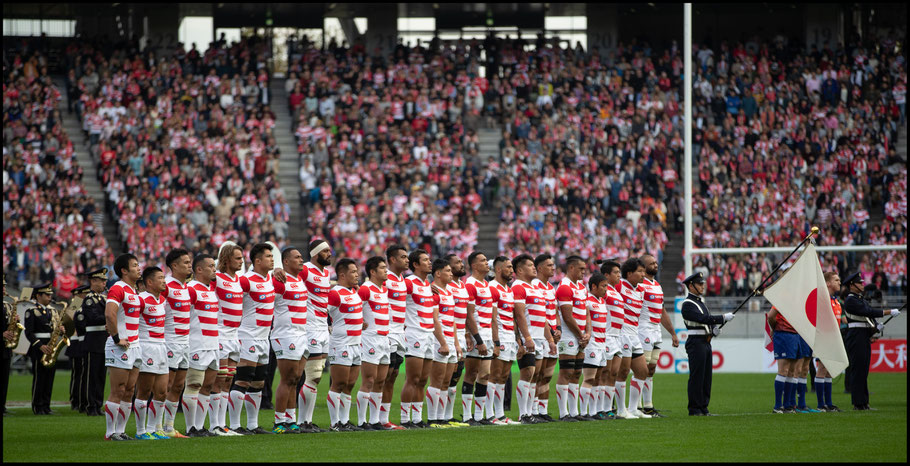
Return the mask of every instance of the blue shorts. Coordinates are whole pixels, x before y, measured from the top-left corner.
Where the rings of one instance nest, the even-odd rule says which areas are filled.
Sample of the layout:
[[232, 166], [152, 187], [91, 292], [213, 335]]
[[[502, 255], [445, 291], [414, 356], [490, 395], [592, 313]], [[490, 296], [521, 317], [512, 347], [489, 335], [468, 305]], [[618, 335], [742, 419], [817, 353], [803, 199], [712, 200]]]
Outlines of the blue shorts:
[[808, 358], [812, 357], [813, 353], [811, 348], [803, 338], [797, 334], [799, 343], [798, 354], [798, 358]]
[[774, 353], [775, 360], [780, 359], [798, 359], [801, 357], [799, 351], [801, 337], [796, 333], [779, 331], [775, 331], [772, 336]]

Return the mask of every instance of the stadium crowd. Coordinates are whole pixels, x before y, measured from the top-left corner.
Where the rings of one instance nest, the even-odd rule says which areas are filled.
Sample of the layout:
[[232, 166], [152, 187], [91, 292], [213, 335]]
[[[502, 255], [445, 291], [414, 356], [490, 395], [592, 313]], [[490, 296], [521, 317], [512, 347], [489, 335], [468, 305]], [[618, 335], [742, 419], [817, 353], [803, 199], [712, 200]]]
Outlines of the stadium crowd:
[[102, 231], [92, 222], [98, 209], [88, 195], [82, 182], [83, 171], [76, 162], [74, 141], [63, 129], [61, 112], [62, 90], [56, 87], [48, 74], [46, 56], [39, 51], [20, 48], [5, 52], [3, 94], [3, 240], [4, 246], [3, 269], [10, 282], [25, 286], [53, 282], [60, 296], [68, 299], [78, 283], [76, 275], [110, 262], [113, 258]]
[[119, 234], [125, 245], [143, 260], [160, 257], [175, 246], [212, 252], [229, 237], [246, 246], [269, 239], [281, 246], [287, 237], [289, 210], [285, 192], [276, 177], [279, 153], [273, 134], [276, 119], [269, 107], [269, 74], [265, 65], [268, 51], [263, 40], [252, 37], [233, 44], [217, 41], [202, 54], [193, 46], [188, 52], [179, 44], [170, 56], [157, 57], [154, 52], [106, 48], [88, 41], [74, 42], [65, 50], [68, 67], [67, 90], [79, 116], [107, 196], [107, 211], [119, 221]]

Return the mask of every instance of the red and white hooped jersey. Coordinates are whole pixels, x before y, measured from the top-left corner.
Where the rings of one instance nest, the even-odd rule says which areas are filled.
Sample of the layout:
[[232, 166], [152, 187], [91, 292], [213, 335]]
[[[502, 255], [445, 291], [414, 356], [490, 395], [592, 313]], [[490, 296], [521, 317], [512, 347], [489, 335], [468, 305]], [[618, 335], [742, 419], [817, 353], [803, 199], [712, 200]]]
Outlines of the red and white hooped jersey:
[[275, 292], [274, 322], [270, 337], [274, 339], [283, 338], [306, 337], [307, 309], [307, 301], [308, 291], [305, 283], [297, 277], [286, 275], [286, 282], [282, 283], [273, 277], [272, 282]]
[[591, 316], [592, 327], [591, 340], [594, 344], [603, 345], [606, 341], [607, 330], [609, 317], [607, 309], [603, 298], [597, 298], [593, 295], [589, 295], [586, 304], [587, 309]]
[[467, 305], [470, 298], [464, 284], [457, 279], [456, 279], [447, 285], [447, 290], [452, 293], [455, 303], [454, 318], [456, 329], [460, 334], [463, 337], [466, 325], [467, 309]]
[[621, 294], [617, 289], [610, 285], [607, 289], [604, 299], [606, 307], [610, 315], [610, 325], [607, 331], [607, 335], [620, 335], [623, 325], [625, 317], [624, 310], [623, 298]]
[[177, 344], [188, 344], [190, 317], [190, 299], [186, 284], [176, 279], [172, 276], [166, 276], [167, 292], [167, 299], [165, 329], [166, 339], [168, 343]]
[[141, 312], [141, 318], [139, 321], [139, 342], [161, 343], [165, 343], [165, 321], [166, 313], [165, 309], [166, 305], [166, 294], [162, 293], [162, 295], [157, 298], [149, 292], [142, 292], [139, 296], [143, 302], [143, 306]]
[[336, 348], [344, 346], [359, 345], [361, 340], [363, 321], [363, 303], [357, 291], [337, 285], [329, 291], [327, 298], [327, 309], [332, 319], [332, 332], [330, 338], [331, 346]]
[[389, 271], [385, 285], [388, 292], [388, 301], [391, 319], [390, 318], [389, 331], [393, 334], [403, 334], [406, 320], [406, 309], [407, 285], [404, 278]]
[[536, 278], [532, 281], [532, 285], [543, 291], [544, 297], [546, 304], [546, 320], [551, 329], [551, 331], [556, 329], [560, 322], [556, 297], [556, 288], [549, 283]]
[[108, 292], [106, 302], [110, 303], [114, 303], [118, 305], [117, 316], [117, 331], [120, 338], [125, 339], [132, 343], [137, 341], [139, 337], [139, 322], [143, 304], [141, 299], [134, 289], [123, 281], [118, 281], [112, 286]]
[[620, 283], [620, 292], [623, 298], [624, 310], [624, 319], [622, 329], [622, 333], [629, 334], [637, 334], [640, 317], [643, 310], [643, 305], [642, 294], [638, 287], [633, 287], [627, 280], [623, 279]]
[[389, 292], [385, 286], [378, 286], [374, 283], [367, 281], [359, 288], [358, 293], [363, 303], [363, 318], [368, 327], [362, 332], [369, 336], [378, 335], [388, 335], [390, 326], [390, 310], [388, 294]]
[[211, 283], [207, 286], [193, 279], [187, 286], [192, 306], [190, 325], [190, 340], [189, 347], [190, 351], [203, 350], [219, 350], [218, 340], [219, 336], [218, 322], [219, 316], [219, 308], [215, 282]]
[[239, 281], [239, 276], [231, 276], [225, 273], [219, 272], [216, 275], [216, 293], [219, 299], [220, 315], [220, 320], [219, 339], [237, 339], [237, 330], [241, 323], [243, 312], [243, 300], [244, 292]]
[[[564, 277], [556, 291], [557, 306], [572, 305], [572, 315], [583, 335], [586, 323], [586, 303], [588, 295], [587, 290], [582, 282], [574, 283], [567, 277]], [[563, 333], [572, 332], [567, 328], [563, 328]]]
[[493, 296], [494, 304], [497, 308], [497, 314], [498, 336], [501, 343], [516, 341], [514, 333], [514, 297], [510, 288], [495, 280], [490, 283], [490, 288]]
[[453, 350], [455, 331], [455, 312], [456, 302], [454, 297], [450, 290], [434, 286], [437, 290], [438, 294], [434, 295], [434, 304], [439, 307], [439, 318], [444, 337], [447, 345]]
[[639, 288], [642, 292], [643, 296], [644, 308], [648, 319], [643, 319], [640, 325], [649, 328], [658, 328], [660, 324], [663, 307], [664, 296], [662, 288], [658, 282], [645, 277]]
[[328, 295], [331, 289], [330, 277], [330, 273], [328, 269], [321, 270], [311, 262], [306, 262], [298, 277], [305, 282], [308, 293], [307, 300], [307, 334], [314, 335], [319, 332], [326, 332], [328, 329], [327, 316], [328, 318], [327, 305]]
[[243, 339], [259, 340], [268, 339], [274, 315], [275, 293], [270, 276], [263, 276], [251, 270], [239, 278], [240, 285], [244, 292], [243, 305], [243, 314], [240, 326], [238, 330], [238, 338]]
[[432, 292], [431, 283], [416, 276], [410, 276], [405, 280], [407, 293], [406, 298], [406, 320], [405, 325], [408, 330], [421, 332], [432, 333], [434, 330], [433, 308], [435, 304], [434, 296]]
[[546, 324], [546, 301], [542, 290], [526, 282], [519, 280], [515, 280], [511, 288], [515, 303], [521, 303], [525, 304], [525, 316], [529, 334], [532, 339], [544, 339], [544, 327]]
[[478, 280], [472, 276], [467, 279], [465, 286], [469, 299], [474, 302], [475, 320], [479, 329], [492, 329], [492, 317], [494, 302], [493, 295], [490, 284], [484, 280]]

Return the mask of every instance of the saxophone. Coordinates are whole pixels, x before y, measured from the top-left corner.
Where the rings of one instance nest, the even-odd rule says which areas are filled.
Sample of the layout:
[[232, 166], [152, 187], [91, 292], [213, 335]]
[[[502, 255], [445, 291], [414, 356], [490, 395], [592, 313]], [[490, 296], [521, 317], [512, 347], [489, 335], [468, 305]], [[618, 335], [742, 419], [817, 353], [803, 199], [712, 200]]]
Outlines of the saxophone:
[[[24, 288], [22, 298], [15, 298], [11, 296], [4, 291], [3, 296], [8, 297], [12, 299], [12, 303], [4, 302], [4, 310], [6, 313], [8, 324], [6, 331], [10, 331], [14, 333], [14, 337], [12, 340], [5, 342], [5, 347], [10, 349], [15, 348], [18, 346], [22, 331], [24, 330], [24, 326], [19, 322], [19, 318], [17, 310], [17, 305], [21, 302], [26, 301], [25, 296], [26, 290]], [[28, 293], [31, 294], [31, 289], [28, 287]]]
[[51, 348], [51, 353], [42, 355], [41, 362], [43, 366], [49, 368], [55, 365], [60, 354], [64, 347], [70, 345], [69, 339], [66, 335], [66, 331], [63, 327], [63, 316], [65, 316], [69, 303], [63, 302], [64, 303], [56, 302], [53, 304], [63, 304], [63, 311], [57, 312], [55, 308], [51, 307], [52, 325], [52, 330], [51, 337], [47, 345]]

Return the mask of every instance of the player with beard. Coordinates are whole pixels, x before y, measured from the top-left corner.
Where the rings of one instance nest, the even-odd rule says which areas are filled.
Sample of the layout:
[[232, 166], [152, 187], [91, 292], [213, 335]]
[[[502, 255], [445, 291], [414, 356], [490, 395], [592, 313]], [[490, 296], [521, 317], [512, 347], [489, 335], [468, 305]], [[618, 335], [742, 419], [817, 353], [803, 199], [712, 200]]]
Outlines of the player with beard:
[[282, 265], [286, 275], [284, 283], [273, 277], [272, 283], [275, 290], [275, 307], [274, 324], [270, 336], [271, 347], [276, 357], [278, 371], [280, 375], [280, 383], [277, 388], [275, 398], [275, 415], [273, 433], [298, 433], [302, 431], [297, 422], [297, 388], [300, 377], [304, 370], [306, 362], [305, 352], [307, 345], [306, 325], [307, 321], [307, 288], [305, 283], [298, 277], [304, 265], [303, 256], [296, 247], [287, 247], [282, 252]]
[[531, 414], [542, 420], [549, 422], [556, 421], [548, 414], [549, 387], [558, 359], [558, 352], [554, 343], [560, 340], [561, 332], [560, 322], [556, 297], [556, 288], [549, 281], [555, 273], [555, 262], [550, 254], [540, 254], [533, 260], [537, 271], [537, 277], [532, 281], [532, 285], [542, 290], [546, 304], [547, 325], [549, 329], [551, 338], [548, 342], [548, 350], [545, 354], [536, 377], [536, 402], [533, 407]]
[[[490, 269], [486, 256], [482, 253], [476, 251], [469, 254], [468, 261], [472, 273], [465, 283], [468, 299], [466, 321], [466, 328], [472, 343], [472, 348], [468, 350], [465, 361], [465, 373], [462, 388], [462, 403], [464, 415], [469, 419], [467, 423], [472, 426], [483, 425], [491, 425], [494, 414], [492, 398], [488, 396], [488, 387], [492, 359], [499, 356], [499, 346], [493, 343], [498, 340], [498, 325], [492, 325], [498, 318], [491, 285], [485, 280]], [[488, 418], [483, 415], [485, 408]]]
[[[184, 412], [187, 424], [187, 436], [192, 437], [208, 437], [227, 434], [215, 430], [216, 416], [211, 412], [210, 397], [212, 387], [218, 374], [219, 362], [219, 313], [218, 300], [215, 285], [215, 258], [206, 254], [201, 254], [194, 257], [193, 264], [194, 279], [187, 284], [191, 305], [190, 336], [188, 348], [189, 364], [184, 395]], [[207, 414], [209, 415], [211, 432], [203, 428]]]
[[[465, 364], [464, 356], [468, 351], [469, 346], [473, 348], [473, 343], [468, 343], [469, 336], [466, 331], [467, 311], [468, 303], [470, 299], [465, 285], [460, 279], [466, 275], [464, 260], [454, 254], [450, 254], [444, 257], [451, 267], [453, 278], [447, 285], [447, 289], [451, 292], [455, 302], [454, 317], [458, 341], [461, 350], [458, 363], [449, 383], [445, 394], [446, 400], [445, 411], [443, 419], [448, 420], [449, 424], [458, 427], [466, 427], [470, 425], [454, 419], [454, 405], [456, 398], [458, 382], [461, 378]], [[472, 418], [469, 410], [467, 416], [463, 411], [462, 420]]]
[[332, 262], [333, 251], [325, 240], [314, 240], [309, 245], [310, 261], [305, 264], [297, 277], [306, 283], [308, 295], [307, 300], [307, 313], [306, 332], [308, 343], [304, 378], [298, 382], [298, 404], [300, 411], [298, 418], [298, 425], [302, 431], [320, 432], [322, 430], [312, 423], [313, 415], [318, 394], [317, 389], [324, 370], [330, 337], [328, 332], [327, 313], [328, 294], [331, 289], [330, 272], [327, 268]]
[[641, 285], [647, 317], [643, 316], [639, 324], [639, 337], [642, 343], [644, 354], [648, 367], [648, 376], [645, 380], [642, 391], [642, 412], [653, 417], [665, 417], [653, 407], [653, 380], [660, 354], [660, 346], [662, 339], [660, 325], [662, 325], [672, 337], [672, 347], [679, 347], [679, 342], [669, 314], [664, 310], [664, 293], [656, 278], [659, 268], [656, 258], [650, 254], [645, 254], [639, 257], [645, 268], [645, 275]]

